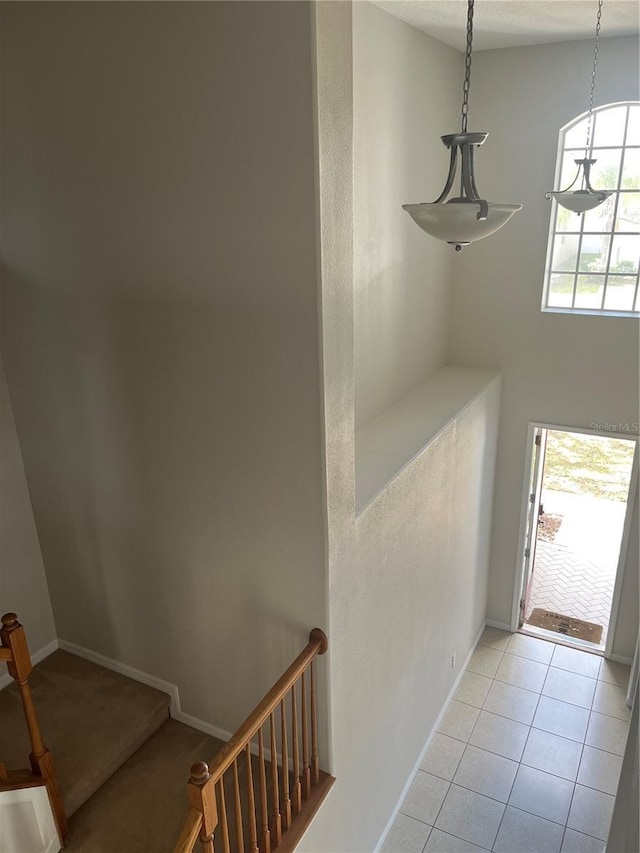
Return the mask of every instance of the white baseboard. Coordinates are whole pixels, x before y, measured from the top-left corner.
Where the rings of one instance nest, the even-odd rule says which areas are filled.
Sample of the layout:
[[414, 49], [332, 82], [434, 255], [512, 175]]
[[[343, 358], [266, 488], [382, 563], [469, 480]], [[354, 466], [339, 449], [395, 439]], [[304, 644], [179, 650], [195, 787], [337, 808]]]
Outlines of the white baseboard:
[[202, 732], [210, 736], [226, 742], [232, 737], [232, 733], [212, 724], [206, 722], [192, 716], [180, 710], [176, 713], [171, 713], [172, 718], [192, 728]]
[[498, 623], [494, 624], [484, 621], [473, 642], [470, 650], [454, 682], [438, 716], [430, 732], [411, 773], [402, 791], [396, 806], [373, 852], [379, 852], [398, 814], [405, 797], [423, 761], [432, 740], [457, 689], [486, 625], [496, 627]]
[[616, 662], [630, 666], [634, 663], [632, 658], [614, 654], [612, 653], [610, 657], [612, 661]]
[[[59, 647], [64, 650], [139, 682], [168, 694], [171, 698], [170, 713], [171, 718], [215, 738], [226, 742], [231, 738], [233, 733], [188, 714], [181, 709], [179, 693], [179, 689], [176, 685], [86, 648], [64, 640], [59, 640]], [[258, 744], [251, 743], [251, 754], [258, 755]], [[265, 747], [264, 752], [266, 760], [271, 760], [271, 750]]]
[[[59, 648], [59, 642], [57, 638], [31, 654], [31, 660], [34, 665], [43, 660]], [[5, 671], [0, 677], [0, 689], [1, 689], [9, 685], [13, 680], [11, 676]]]
[[[232, 733], [220, 727], [202, 720], [182, 711], [180, 703], [179, 688], [174, 684], [87, 648], [63, 639], [57, 639], [31, 655], [34, 665], [59, 648], [138, 682], [168, 694], [170, 698], [170, 714], [171, 718], [217, 739], [226, 742], [232, 737]], [[0, 689], [14, 681], [8, 673], [0, 677]], [[257, 744], [251, 743], [251, 753], [257, 756], [259, 752]], [[271, 761], [271, 750], [265, 746], [264, 752], [266, 760]], [[281, 755], [277, 755], [280, 764], [282, 762]], [[288, 761], [292, 768], [292, 758]]]
[[[232, 737], [233, 733], [212, 724], [207, 723], [184, 712], [180, 711], [175, 715], [171, 714], [172, 718], [208, 735], [226, 742]], [[251, 753], [255, 756], [259, 756], [259, 749], [258, 744], [251, 742]], [[267, 761], [271, 761], [271, 749], [265, 745], [264, 750], [264, 756]], [[281, 767], [282, 763], [282, 757], [280, 753], [277, 753], [277, 762]], [[289, 757], [289, 768], [293, 772], [293, 759]]]
[[170, 711], [171, 717], [177, 719], [181, 713], [178, 689], [176, 685], [96, 652], [63, 639], [58, 639], [59, 648], [63, 650], [146, 685], [168, 694], [171, 700]]
[[[139, 682], [168, 694], [171, 698], [170, 713], [171, 718], [188, 726], [226, 743], [232, 737], [233, 733], [213, 724], [202, 720], [182, 711], [180, 703], [179, 689], [176, 685], [103, 655], [65, 640], [58, 640], [59, 648], [64, 650]], [[259, 749], [257, 744], [251, 743], [251, 751], [252, 755], [259, 755]], [[264, 753], [266, 760], [271, 761], [271, 750], [265, 746]], [[281, 765], [283, 759], [278, 752], [277, 759]], [[293, 767], [291, 758], [288, 764]]]
[[494, 620], [486, 620], [484, 624], [488, 627], [492, 627], [501, 630], [506, 631], [511, 633], [512, 631], [511, 627], [509, 624], [501, 622]]

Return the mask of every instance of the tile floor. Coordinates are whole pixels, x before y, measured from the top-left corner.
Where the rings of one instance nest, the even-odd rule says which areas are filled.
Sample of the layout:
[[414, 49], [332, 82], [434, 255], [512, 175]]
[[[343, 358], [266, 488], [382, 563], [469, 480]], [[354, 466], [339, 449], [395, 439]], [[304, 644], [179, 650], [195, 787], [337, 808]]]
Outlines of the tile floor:
[[585, 652], [526, 636], [486, 628], [427, 752], [382, 849], [382, 853], [469, 853], [488, 850], [497, 853], [603, 853], [607, 837], [631, 713], [625, 703], [629, 668]]

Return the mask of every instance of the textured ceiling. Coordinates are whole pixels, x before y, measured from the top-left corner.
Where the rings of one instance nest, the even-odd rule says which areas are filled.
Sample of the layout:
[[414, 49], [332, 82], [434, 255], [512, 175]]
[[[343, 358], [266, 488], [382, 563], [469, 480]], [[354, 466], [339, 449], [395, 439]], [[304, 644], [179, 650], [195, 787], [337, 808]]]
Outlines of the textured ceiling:
[[[474, 16], [474, 48], [478, 50], [594, 38], [598, 0], [476, 0]], [[393, 15], [460, 50], [465, 50], [467, 0], [371, 0], [374, 4]], [[602, 15], [602, 37], [638, 34], [640, 4], [635, 0], [604, 0]]]

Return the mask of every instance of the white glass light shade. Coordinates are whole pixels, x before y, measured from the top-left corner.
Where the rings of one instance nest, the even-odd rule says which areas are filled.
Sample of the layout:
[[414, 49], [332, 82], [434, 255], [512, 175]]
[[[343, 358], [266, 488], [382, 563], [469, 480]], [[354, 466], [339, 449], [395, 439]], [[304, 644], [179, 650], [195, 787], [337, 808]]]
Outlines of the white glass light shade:
[[498, 230], [518, 211], [522, 208], [522, 204], [504, 204], [488, 202], [488, 212], [485, 219], [478, 220], [479, 204], [468, 202], [457, 203], [428, 203], [403, 205], [403, 209], [407, 211], [422, 230], [434, 237], [452, 244], [461, 245], [471, 243], [489, 236]]
[[579, 214], [595, 208], [604, 202], [611, 194], [611, 192], [601, 191], [578, 190], [571, 192], [552, 192], [547, 195], [554, 197], [558, 204], [569, 210]]

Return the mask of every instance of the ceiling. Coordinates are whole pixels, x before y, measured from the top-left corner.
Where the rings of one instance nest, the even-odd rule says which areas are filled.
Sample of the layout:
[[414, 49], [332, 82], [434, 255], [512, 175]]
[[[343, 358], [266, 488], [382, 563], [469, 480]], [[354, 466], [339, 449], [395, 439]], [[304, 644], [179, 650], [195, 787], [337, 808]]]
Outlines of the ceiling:
[[[598, 0], [475, 0], [473, 48], [479, 50], [594, 38]], [[371, 0], [378, 7], [451, 46], [464, 51], [466, 39], [466, 0]], [[602, 12], [602, 37], [638, 34], [640, 4], [635, 0], [604, 0]]]

